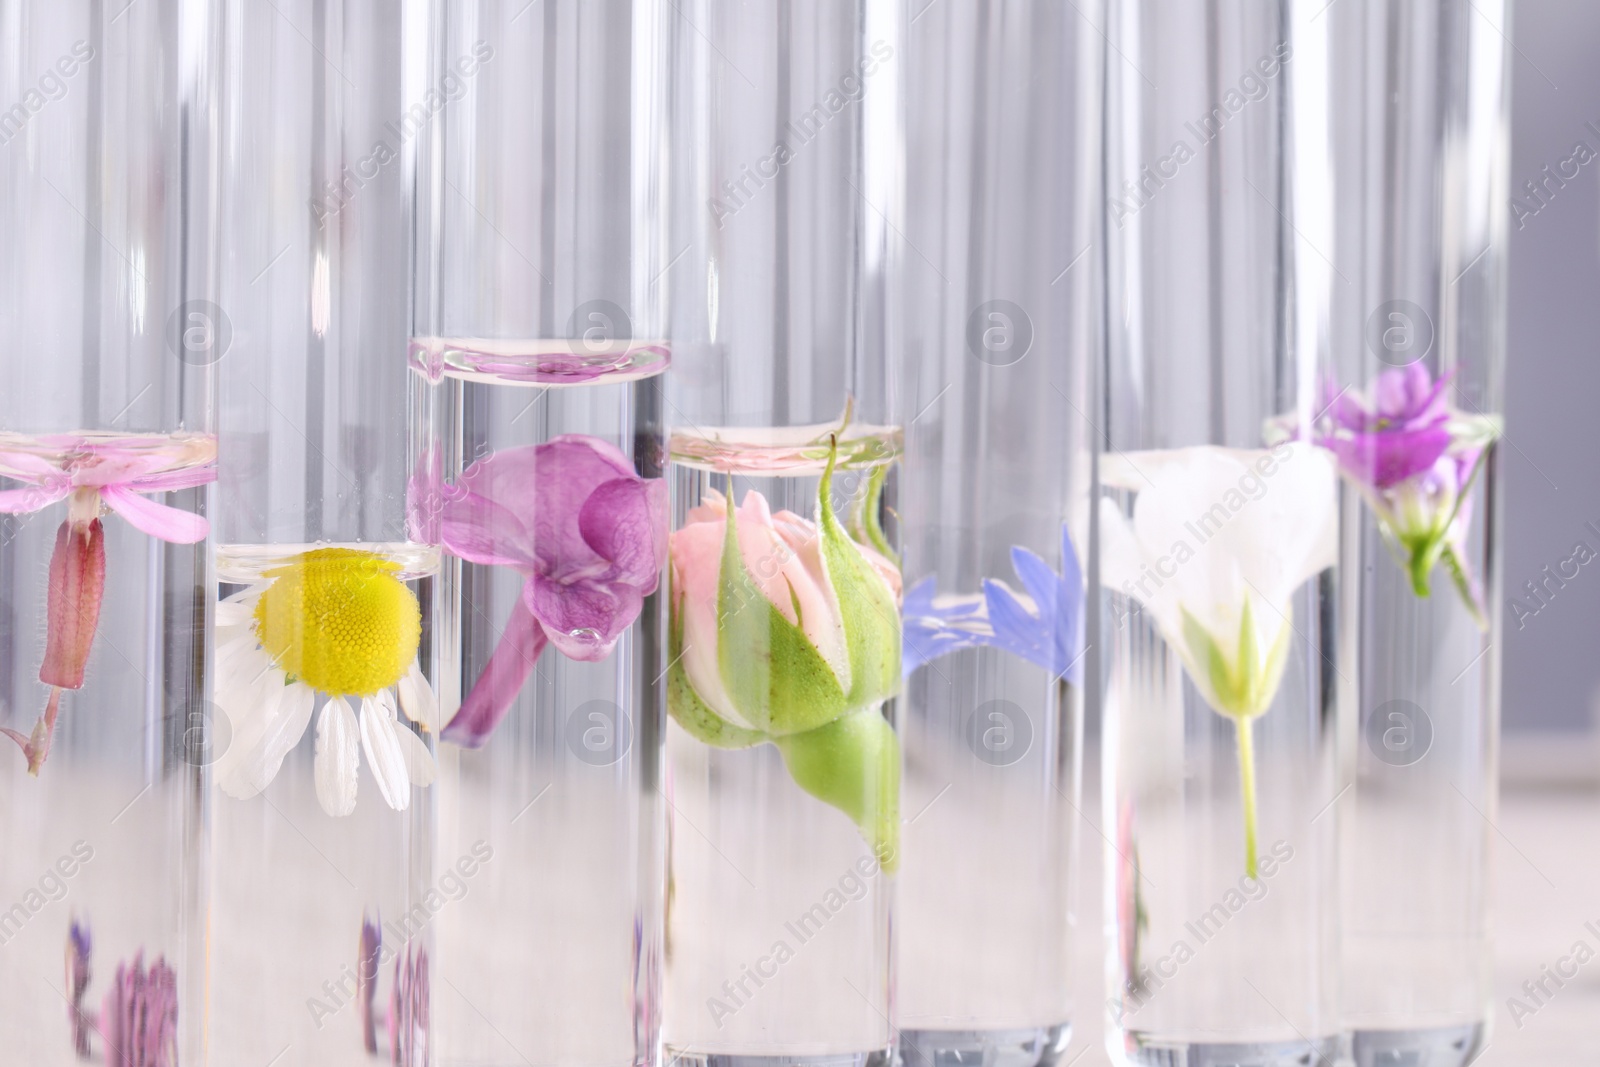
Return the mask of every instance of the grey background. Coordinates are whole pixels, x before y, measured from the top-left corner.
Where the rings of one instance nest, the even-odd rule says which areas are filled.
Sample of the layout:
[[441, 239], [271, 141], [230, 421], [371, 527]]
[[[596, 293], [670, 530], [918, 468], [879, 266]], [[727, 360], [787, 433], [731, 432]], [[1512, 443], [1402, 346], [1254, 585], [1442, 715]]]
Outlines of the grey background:
[[[1600, 525], [1600, 461], [1594, 434], [1600, 418], [1600, 362], [1595, 359], [1600, 313], [1600, 157], [1554, 192], [1534, 216], [1511, 220], [1508, 326], [1507, 444], [1502, 463], [1505, 491], [1504, 599], [1519, 595], [1531, 606], [1524, 583], [1543, 579], [1542, 569], [1570, 558], [1578, 540], [1600, 553], [1600, 535], [1584, 524]], [[1535, 207], [1523, 186], [1570, 156], [1580, 139], [1600, 155], [1600, 135], [1585, 124], [1600, 128], [1600, 66], [1594, 55], [1600, 36], [1600, 4], [1590, 0], [1517, 0], [1513, 12], [1511, 192]], [[1590, 729], [1600, 688], [1600, 561], [1598, 557], [1552, 594], [1537, 615], [1519, 621], [1503, 599], [1504, 726], [1511, 731], [1576, 731]]]

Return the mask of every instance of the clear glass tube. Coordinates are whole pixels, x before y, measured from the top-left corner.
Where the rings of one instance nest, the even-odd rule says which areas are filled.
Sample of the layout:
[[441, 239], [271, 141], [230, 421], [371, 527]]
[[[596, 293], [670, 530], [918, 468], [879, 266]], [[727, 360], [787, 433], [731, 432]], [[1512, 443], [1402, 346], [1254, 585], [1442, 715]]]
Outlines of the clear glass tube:
[[[1322, 417], [1316, 431], [1339, 455], [1346, 505], [1342, 576], [1348, 689], [1342, 746], [1349, 789], [1343, 799], [1345, 1018], [1357, 1064], [1472, 1062], [1484, 1046], [1492, 993], [1488, 909], [1490, 847], [1496, 800], [1501, 605], [1499, 439], [1503, 431], [1507, 189], [1508, 4], [1360, 3], [1329, 10], [1335, 88], [1338, 227], [1334, 261], [1349, 284], [1336, 286], [1332, 331], [1337, 402]], [[1553, 570], [1510, 597], [1534, 611], [1564, 580]]]
[[1107, 877], [1109, 1052], [1123, 1064], [1305, 1062], [1339, 1053], [1336, 723], [1347, 671], [1336, 639], [1339, 508], [1335, 462], [1307, 428], [1323, 404], [1332, 265], [1327, 25], [1316, 3], [1258, 4], [1242, 0], [1196, 5], [1165, 0], [1111, 0], [1108, 24], [1107, 223], [1109, 318], [1097, 549], [1105, 596], [1100, 630], [1108, 652], [1103, 742]]
[[426, 507], [429, 463], [438, 453], [432, 422], [432, 389], [406, 366], [408, 270], [404, 159], [416, 146], [402, 73], [402, 24], [388, 2], [267, 4], [228, 3], [228, 102], [224, 184], [227, 236], [221, 304], [232, 325], [232, 349], [219, 365], [220, 417], [216, 684], [215, 833], [207, 1050], [212, 1062], [367, 1062], [374, 1052], [406, 1065], [427, 1063], [430, 1018], [429, 937], [465, 874], [430, 869], [433, 698], [438, 520]]
[[651, 5], [627, 0], [555, 0], [533, 8], [487, 0], [450, 0], [434, 5], [426, 36], [427, 85], [441, 89], [442, 103], [419, 144], [412, 367], [440, 387], [442, 456], [438, 502], [446, 560], [441, 595], [442, 719], [435, 861], [443, 871], [485, 844], [494, 854], [469, 883], [470, 898], [434, 920], [435, 1062], [446, 1065], [558, 1063], [584, 1067], [624, 1067], [655, 1062], [659, 1031], [664, 828], [661, 796], [667, 511], [661, 378], [669, 358], [662, 331], [657, 33]]
[[699, 1064], [886, 1063], [892, 1051], [891, 873], [899, 862], [899, 750], [893, 698], [900, 680], [898, 592], [892, 513], [901, 440], [889, 369], [889, 288], [899, 197], [900, 5], [843, 0], [750, 5], [729, 0], [690, 0], [666, 14], [671, 152], [668, 243], [673, 373], [668, 398], [673, 516], [669, 636], [667, 784], [669, 830], [664, 1055]]
[[0, 357], [0, 728], [0, 838], [6, 845], [0, 872], [0, 1039], [10, 1060], [48, 1065], [97, 1060], [168, 1065], [198, 1058], [202, 1035], [207, 807], [202, 728], [208, 716], [209, 527], [204, 506], [215, 469], [213, 364], [223, 351], [211, 333], [216, 263], [214, 186], [219, 27], [209, 5], [157, 0], [127, 11], [87, 1], [0, 4], [0, 288], [0, 321], [10, 342]]
[[909, 1063], [977, 1062], [1024, 1067], [1055, 1062], [1071, 1038], [1071, 929], [1085, 656], [1084, 574], [1091, 464], [1089, 373], [1098, 342], [1096, 237], [1100, 218], [1100, 75], [1102, 10], [1003, 1], [931, 6], [906, 34], [907, 184], [903, 375], [909, 413], [898, 517], [905, 547], [904, 854], [897, 899], [898, 1011], [902, 1060]]

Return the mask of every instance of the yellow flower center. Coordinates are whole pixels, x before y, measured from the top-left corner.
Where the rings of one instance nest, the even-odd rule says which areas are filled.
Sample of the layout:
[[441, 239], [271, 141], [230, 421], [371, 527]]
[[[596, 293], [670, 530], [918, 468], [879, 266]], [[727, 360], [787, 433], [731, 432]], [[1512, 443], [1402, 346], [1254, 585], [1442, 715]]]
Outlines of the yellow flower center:
[[277, 666], [301, 682], [328, 694], [369, 696], [399, 682], [415, 659], [420, 638], [420, 610], [416, 596], [395, 574], [399, 566], [371, 553], [342, 548], [325, 548], [303, 553], [295, 561], [265, 572], [273, 580], [259, 598], [254, 613], [256, 635]]

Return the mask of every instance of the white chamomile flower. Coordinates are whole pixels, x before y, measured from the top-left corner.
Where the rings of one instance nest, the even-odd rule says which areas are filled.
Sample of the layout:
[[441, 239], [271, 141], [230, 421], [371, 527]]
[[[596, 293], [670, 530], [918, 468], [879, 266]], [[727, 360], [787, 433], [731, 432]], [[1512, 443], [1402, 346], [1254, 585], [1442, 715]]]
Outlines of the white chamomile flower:
[[415, 660], [421, 632], [417, 598], [396, 575], [397, 566], [374, 554], [351, 549], [327, 548], [309, 551], [265, 573], [265, 580], [218, 604], [216, 624], [216, 704], [228, 717], [233, 736], [213, 768], [220, 789], [232, 796], [246, 799], [264, 790], [309, 726], [318, 693], [326, 698], [317, 720], [314, 775], [318, 801], [329, 815], [346, 816], [354, 809], [362, 751], [385, 802], [398, 811], [409, 806], [411, 785], [428, 786], [437, 774], [434, 759], [421, 739], [398, 719], [397, 707], [426, 732], [435, 728], [436, 697]]

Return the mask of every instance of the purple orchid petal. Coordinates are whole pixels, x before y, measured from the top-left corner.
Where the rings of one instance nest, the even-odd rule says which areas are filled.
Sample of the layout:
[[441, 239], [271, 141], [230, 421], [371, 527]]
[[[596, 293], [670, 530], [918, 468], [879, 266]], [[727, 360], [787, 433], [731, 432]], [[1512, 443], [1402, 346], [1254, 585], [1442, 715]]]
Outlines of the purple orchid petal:
[[483, 565], [508, 566], [530, 574], [537, 564], [533, 540], [516, 513], [487, 496], [453, 487], [445, 492], [441, 530], [443, 544], [448, 551], [465, 560]]
[[579, 530], [586, 543], [599, 555], [613, 563], [612, 577], [635, 587], [644, 595], [655, 591], [665, 555], [665, 485], [659, 480], [646, 481], [636, 478], [619, 478], [599, 486], [584, 503], [579, 514]]
[[131, 525], [150, 536], [176, 544], [191, 544], [204, 540], [209, 532], [209, 522], [205, 517], [155, 502], [120, 485], [107, 485], [100, 490], [101, 499]]
[[610, 654], [620, 636], [637, 616], [642, 604], [642, 591], [625, 583], [586, 580], [568, 583], [535, 576], [524, 586], [523, 599], [544, 628], [552, 644], [564, 655], [579, 661], [597, 661]]
[[602, 560], [585, 542], [578, 525], [581, 508], [596, 487], [622, 477], [636, 477], [631, 466], [619, 451], [601, 440], [566, 434], [544, 444], [500, 450], [470, 465], [457, 482], [454, 491], [474, 494], [504, 510], [484, 517], [481, 505], [446, 500], [446, 525], [454, 518], [484, 526], [509, 514], [521, 520], [503, 531], [490, 529], [501, 556], [545, 561], [562, 570], [583, 570]]
[[505, 715], [532, 671], [547, 642], [545, 630], [529, 611], [523, 597], [518, 597], [499, 642], [485, 667], [458, 712], [440, 734], [441, 739], [466, 748], [480, 748]]

